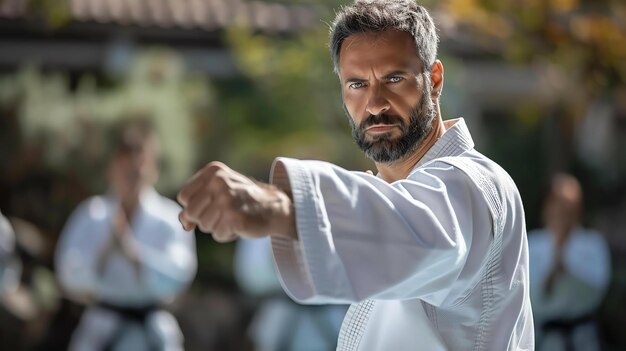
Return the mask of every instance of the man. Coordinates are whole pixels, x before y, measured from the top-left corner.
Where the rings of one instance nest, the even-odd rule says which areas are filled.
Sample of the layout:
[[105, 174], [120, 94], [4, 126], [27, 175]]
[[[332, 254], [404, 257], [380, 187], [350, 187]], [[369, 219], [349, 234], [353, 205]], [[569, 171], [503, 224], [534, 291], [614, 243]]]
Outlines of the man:
[[357, 145], [377, 164], [378, 176], [345, 170], [329, 163], [278, 158], [272, 167], [272, 185], [261, 184], [219, 163], [211, 163], [191, 178], [177, 197], [184, 208], [180, 215], [181, 222], [187, 229], [197, 226], [219, 241], [271, 236], [274, 254], [283, 286], [293, 299], [305, 303], [352, 303], [343, 323], [338, 342], [338, 350], [532, 350], [534, 342], [532, 316], [529, 299], [527, 244], [522, 202], [513, 181], [499, 166], [476, 151], [464, 121], [460, 119], [443, 122], [440, 114], [439, 99], [443, 86], [443, 65], [436, 57], [437, 41], [436, 29], [428, 12], [410, 0], [390, 1], [357, 1], [339, 12], [331, 30], [330, 49], [340, 81], [345, 108]]
[[587, 351], [600, 350], [601, 346], [596, 330], [595, 313], [607, 291], [611, 274], [610, 255], [608, 246], [601, 234], [593, 230], [583, 228], [580, 224], [583, 206], [583, 195], [581, 186], [576, 178], [568, 174], [557, 174], [552, 180], [543, 213], [545, 228], [529, 232], [529, 242], [531, 294], [537, 330], [537, 349], [549, 351], [569, 350], [583, 350]]
[[21, 263], [16, 252], [16, 240], [14, 231], [8, 219], [0, 212], [0, 300], [3, 301], [6, 294], [15, 290], [19, 287], [21, 272]]
[[71, 341], [70, 350], [183, 350], [182, 335], [174, 317], [160, 307], [188, 286], [194, 277], [197, 264], [194, 235], [181, 229], [176, 217], [180, 209], [176, 203], [158, 194], [153, 187], [157, 179], [158, 146], [151, 123], [144, 119], [130, 119], [117, 128], [115, 149], [108, 168], [108, 178], [111, 188], [109, 194], [88, 199], [78, 207], [64, 228], [56, 254], [56, 267], [61, 285], [72, 299], [89, 304]]

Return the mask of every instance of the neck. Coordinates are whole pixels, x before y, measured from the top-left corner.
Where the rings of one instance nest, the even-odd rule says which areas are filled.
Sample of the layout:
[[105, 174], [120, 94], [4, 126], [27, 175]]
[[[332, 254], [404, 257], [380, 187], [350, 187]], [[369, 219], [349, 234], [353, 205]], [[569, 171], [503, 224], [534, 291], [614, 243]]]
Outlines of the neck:
[[389, 183], [406, 178], [410, 172], [420, 160], [441, 137], [445, 133], [446, 128], [439, 114], [433, 121], [433, 127], [431, 131], [421, 143], [415, 151], [402, 159], [389, 164], [377, 163], [375, 164], [383, 179]]

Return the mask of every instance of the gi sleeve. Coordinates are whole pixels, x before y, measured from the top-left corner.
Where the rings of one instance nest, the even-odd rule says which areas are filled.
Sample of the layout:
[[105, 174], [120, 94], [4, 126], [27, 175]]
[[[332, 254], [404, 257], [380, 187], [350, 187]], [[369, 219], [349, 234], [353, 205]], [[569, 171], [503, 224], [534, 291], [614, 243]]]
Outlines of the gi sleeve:
[[[432, 304], [439, 305], [449, 298], [452, 286], [463, 284], [461, 290], [469, 289], [473, 281], [459, 278], [461, 272], [467, 277], [478, 277], [481, 265], [465, 266], [475, 227], [475, 221], [484, 221], [483, 226], [490, 228], [491, 220], [482, 197], [474, 184], [465, 173], [443, 162], [436, 162], [415, 171], [406, 179], [390, 184], [374, 176], [361, 172], [351, 172], [325, 162], [279, 158], [275, 161], [272, 171], [272, 182], [291, 194], [294, 203], [299, 240], [272, 238], [273, 251], [284, 288], [295, 300], [308, 303], [353, 303], [368, 299], [399, 299], [420, 298]], [[488, 245], [484, 245], [484, 253], [474, 252], [486, 256]]]

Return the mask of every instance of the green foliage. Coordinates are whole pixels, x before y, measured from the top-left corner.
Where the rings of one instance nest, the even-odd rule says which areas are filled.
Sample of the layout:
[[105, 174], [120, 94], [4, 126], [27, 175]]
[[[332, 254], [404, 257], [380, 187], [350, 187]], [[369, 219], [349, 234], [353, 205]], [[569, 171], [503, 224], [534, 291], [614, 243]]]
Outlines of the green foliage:
[[[155, 49], [138, 56], [128, 75], [108, 88], [99, 86], [94, 76], [87, 74], [79, 77], [75, 92], [71, 90], [66, 74], [59, 72], [44, 73], [35, 67], [26, 67], [13, 76], [0, 77], [0, 97], [4, 106], [16, 102], [20, 132], [23, 137], [23, 148], [34, 146], [40, 148], [42, 153], [41, 162], [50, 169], [61, 172], [89, 164], [101, 165], [110, 146], [106, 137], [107, 128], [120, 119], [136, 114], [144, 114], [154, 119], [160, 138], [164, 167], [158, 187], [167, 192], [175, 191], [189, 175], [195, 165], [196, 140], [189, 137], [193, 128], [195, 112], [212, 103], [211, 88], [206, 79], [185, 73], [179, 58], [172, 52], [162, 49]], [[95, 181], [86, 187], [93, 189], [101, 188], [102, 181]]]
[[626, 28], [622, 25], [626, 19], [626, 3], [615, 0], [592, 1], [578, 0], [533, 0], [511, 1], [475, 0], [448, 0], [437, 3], [436, 7], [451, 17], [455, 24], [475, 37], [484, 39], [485, 47], [491, 50], [501, 50], [504, 58], [517, 63], [528, 63], [542, 59], [548, 60], [569, 74], [579, 78], [578, 83], [587, 91], [605, 90], [626, 83]]
[[227, 131], [231, 131], [234, 138], [231, 143], [235, 144], [224, 157], [236, 165], [240, 165], [257, 175], [265, 175], [268, 168], [261, 165], [279, 155], [306, 158], [321, 159], [338, 163], [346, 167], [359, 169], [371, 167], [353, 144], [341, 105], [340, 91], [336, 76], [332, 73], [332, 64], [326, 47], [327, 37], [326, 28], [319, 28], [295, 37], [274, 38], [252, 33], [244, 28], [232, 28], [227, 33], [227, 39], [235, 55], [237, 63], [248, 80], [245, 88], [241, 83], [228, 86], [227, 82], [217, 87], [222, 92], [220, 108], [226, 117], [224, 123]]
[[67, 24], [71, 21], [69, 0], [31, 0], [26, 3], [31, 13], [39, 17], [51, 28], [57, 28]]

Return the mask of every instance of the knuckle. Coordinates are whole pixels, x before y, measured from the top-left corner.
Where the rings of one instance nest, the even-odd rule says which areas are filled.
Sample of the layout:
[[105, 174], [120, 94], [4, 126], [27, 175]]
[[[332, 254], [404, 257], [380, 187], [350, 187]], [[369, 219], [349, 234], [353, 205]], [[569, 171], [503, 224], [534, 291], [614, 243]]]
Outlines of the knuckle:
[[226, 166], [225, 164], [219, 161], [213, 161], [209, 163], [213, 165], [213, 166], [221, 168], [225, 168]]
[[204, 168], [205, 171], [214, 172], [218, 171], [219, 170], [227, 168], [225, 167], [227, 166], [223, 163], [218, 161], [212, 161], [207, 164], [206, 165]]
[[180, 204], [185, 205], [186, 205], [189, 197], [185, 190], [187, 189], [185, 188], [183, 188], [177, 195], [177, 199]]
[[218, 242], [223, 243], [231, 241], [231, 236], [229, 233], [223, 232], [215, 232], [213, 233], [212, 233], [214, 240]]
[[178, 216], [178, 218], [181, 223], [181, 224], [186, 225], [187, 223], [187, 221], [184, 211], [181, 211]]
[[227, 187], [228, 183], [227, 179], [227, 175], [225, 171], [221, 170], [217, 172], [216, 171], [214, 178], [215, 183], [220, 186], [223, 187]]
[[187, 222], [192, 222], [190, 221], [198, 222], [199, 218], [199, 212], [198, 214], [196, 209], [191, 208], [185, 213], [185, 217], [184, 217]]
[[224, 171], [217, 171], [210, 180], [209, 184], [207, 184], [208, 189], [210, 189], [214, 191], [219, 192], [225, 191], [229, 187], [227, 178]]
[[202, 185], [203, 181], [200, 179], [196, 179], [187, 184], [181, 189], [177, 195], [177, 199], [181, 205], [185, 206], [189, 204], [195, 194], [202, 189]]
[[215, 162], [211, 162], [207, 163], [203, 168], [203, 171], [209, 171], [213, 169], [215, 169], [216, 165], [215, 166]]
[[212, 227], [210, 223], [209, 223], [205, 220], [201, 220], [197, 222], [198, 228], [203, 232], [207, 233], [211, 232], [214, 228]]
[[186, 227], [187, 227], [191, 226], [194, 222], [192, 218], [185, 212], [181, 212], [179, 219], [182, 225]]

